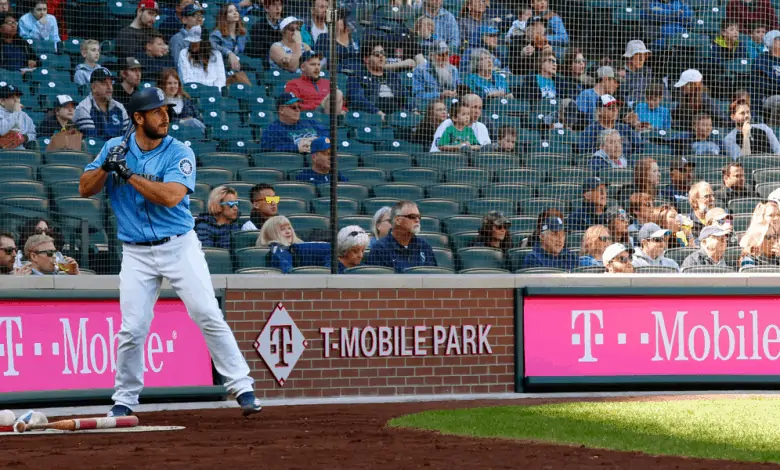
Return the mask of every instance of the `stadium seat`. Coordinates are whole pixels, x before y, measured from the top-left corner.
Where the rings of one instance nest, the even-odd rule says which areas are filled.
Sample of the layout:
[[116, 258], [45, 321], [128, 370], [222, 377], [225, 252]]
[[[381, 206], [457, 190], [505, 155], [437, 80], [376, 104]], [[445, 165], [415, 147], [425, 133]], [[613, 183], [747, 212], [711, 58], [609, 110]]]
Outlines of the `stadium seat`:
[[506, 256], [507, 268], [512, 272], [517, 272], [521, 267], [524, 260], [528, 253], [532, 252], [532, 248], [513, 248], [508, 250]]
[[780, 266], [772, 265], [763, 265], [759, 266], [747, 266], [741, 269], [740, 272], [748, 273], [780, 273]]
[[357, 169], [360, 165], [360, 158], [358, 155], [350, 153], [342, 153], [337, 154], [338, 165], [338, 169], [343, 172], [348, 170]]
[[291, 215], [287, 217], [299, 238], [305, 241], [309, 241], [311, 230], [317, 230], [328, 231], [330, 228], [329, 217], [326, 215], [304, 214], [298, 214], [296, 215]]
[[382, 119], [379, 115], [368, 113], [364, 113], [356, 111], [352, 111], [347, 113], [344, 117], [344, 125], [351, 128], [372, 127], [378, 127], [383, 125]]
[[209, 141], [207, 142], [194, 140], [190, 141], [188, 140], [183, 142], [188, 145], [195, 154], [196, 155], [204, 154], [209, 153], [213, 153], [217, 152], [218, 147], [219, 143], [215, 141]]
[[[337, 196], [340, 198], [344, 198], [353, 199], [359, 202], [369, 197], [369, 188], [363, 184], [347, 183], [338, 183], [337, 188]], [[330, 183], [317, 185], [317, 192], [320, 197], [330, 197]]]
[[[359, 213], [360, 204], [353, 199], [341, 198], [337, 202], [337, 211], [338, 215], [355, 215]], [[331, 200], [329, 198], [317, 198], [311, 200], [311, 204], [313, 213], [328, 216], [330, 215]]]
[[255, 154], [250, 156], [251, 166], [262, 168], [270, 168], [284, 171], [289, 170], [304, 168], [305, 164], [303, 155], [295, 153], [273, 152]]
[[514, 273], [519, 274], [564, 274], [569, 272], [563, 269], [544, 267], [531, 267], [529, 268], [524, 268], [513, 271]]
[[472, 274], [476, 275], [481, 274], [512, 274], [508, 270], [501, 268], [471, 268], [467, 269], [458, 270], [458, 274]]
[[236, 174], [241, 170], [249, 167], [249, 161], [247, 156], [242, 154], [217, 152], [217, 153], [200, 154], [198, 157], [199, 165], [203, 167], [217, 167], [229, 169], [235, 174]]
[[279, 214], [283, 214], [288, 216], [292, 214], [301, 214], [309, 212], [309, 202], [310, 201], [287, 197], [283, 198], [280, 197], [280, 201], [277, 205]]
[[[643, 274], [657, 274], [678, 273], [678, 270], [672, 267], [664, 266], [642, 266], [634, 268], [636, 273]], [[600, 272], [604, 272], [604, 268], [599, 266]]]
[[393, 198], [413, 200], [424, 199], [424, 188], [416, 184], [404, 183], [389, 183], [375, 186], [372, 189], [375, 197], [384, 198]]
[[752, 217], [752, 211], [751, 213], [739, 214], [732, 214], [734, 219], [733, 224], [734, 230], [737, 232], [743, 232], [747, 230], [750, 224]]
[[44, 186], [41, 182], [33, 181], [7, 181], [0, 185], [0, 198], [15, 196], [30, 197], [46, 197], [46, 192]]
[[457, 252], [459, 270], [478, 268], [503, 269], [504, 265], [503, 251], [497, 248], [485, 247], [469, 247], [460, 249]]
[[467, 155], [459, 153], [443, 152], [435, 152], [433, 153], [428, 153], [416, 154], [414, 157], [415, 163], [417, 167], [431, 168], [443, 171], [459, 168], [467, 167], [469, 162], [469, 158]]
[[416, 235], [425, 240], [434, 248], [449, 248], [449, 239], [447, 235], [443, 233], [431, 232], [421, 232]]
[[481, 198], [466, 201], [465, 204], [466, 212], [471, 215], [482, 216], [486, 215], [489, 211], [497, 211], [504, 214], [506, 216], [514, 216], [517, 212], [517, 204], [514, 200], [497, 198]]
[[448, 183], [452, 183], [469, 184], [478, 187], [480, 187], [492, 184], [494, 176], [493, 172], [491, 170], [482, 168], [459, 168], [446, 171], [444, 180]]
[[427, 199], [416, 200], [420, 213], [424, 216], [429, 216], [441, 219], [459, 214], [459, 203], [452, 200], [444, 199], [431, 198]]
[[4, 165], [0, 167], [0, 182], [14, 181], [35, 180], [35, 172], [32, 167], [25, 165]]
[[392, 128], [388, 128], [369, 126], [364, 127], [358, 127], [353, 130], [353, 135], [356, 140], [360, 142], [375, 144], [392, 140], [394, 139], [394, 132]]
[[520, 200], [532, 198], [536, 196], [536, 187], [543, 185], [537, 183], [536, 185], [528, 184], [502, 183], [483, 186], [480, 191], [481, 198], [494, 198], [507, 199], [515, 202]]
[[568, 204], [566, 202], [559, 199], [543, 198], [530, 198], [519, 201], [520, 210], [522, 215], [536, 217], [541, 212], [549, 208], [556, 208], [564, 213], [568, 212], [567, 208]]
[[410, 154], [399, 152], [374, 152], [376, 153], [363, 155], [361, 158], [364, 167], [379, 168], [386, 171], [390, 171], [402, 168], [407, 168], [412, 166], [412, 158]]
[[762, 199], [766, 199], [771, 192], [780, 187], [780, 181], [775, 182], [771, 182], [756, 184], [756, 191]]
[[348, 268], [344, 270], [344, 274], [394, 274], [395, 270], [393, 268], [380, 266], [360, 265], [352, 268]]
[[290, 274], [302, 274], [323, 275], [327, 275], [331, 274], [331, 268], [318, 266], [300, 266], [293, 268], [290, 272]]
[[103, 200], [95, 198], [67, 197], [64, 197], [54, 200], [55, 208], [58, 215], [59, 225], [64, 227], [75, 228], [80, 228], [82, 219], [87, 219], [90, 227], [100, 230], [105, 229], [103, 206]]
[[391, 174], [392, 179], [394, 182], [415, 184], [424, 187], [439, 183], [440, 179], [440, 174], [438, 170], [430, 168], [412, 168], [408, 168], [393, 170]]
[[503, 153], [495, 153], [488, 152], [475, 155], [472, 162], [474, 167], [481, 168], [496, 172], [511, 168], [522, 166], [522, 161], [520, 157], [516, 155]]
[[666, 250], [664, 256], [671, 259], [672, 259], [678, 263], [678, 265], [682, 266], [683, 262], [690, 254], [694, 253], [698, 249], [691, 247], [682, 247]]
[[260, 230], [242, 230], [238, 231], [231, 232], [231, 250], [235, 252], [241, 249], [251, 247], [255, 247], [260, 234]]
[[254, 185], [251, 183], [239, 181], [228, 181], [223, 184], [233, 189], [237, 192], [239, 199], [243, 199], [250, 200], [250, 193], [251, 189]]
[[[403, 272], [403, 274], [454, 274], [453, 269], [441, 266], [417, 266], [415, 267], [406, 268]], [[438, 257], [437, 260], [438, 263]]]
[[720, 266], [692, 266], [682, 269], [683, 274], [702, 274], [735, 273], [734, 269], [728, 267]]
[[[79, 188], [80, 184], [78, 180], [73, 180], [69, 181], [61, 181], [47, 185], [48, 193], [53, 201], [62, 197], [80, 197]], [[105, 193], [99, 193], [92, 197], [100, 199], [104, 198]]]
[[448, 249], [442, 248], [433, 248], [434, 253], [437, 263], [438, 267], [443, 267], [454, 271], [454, 259], [452, 251]]
[[83, 141], [83, 151], [93, 156], [98, 155], [105, 145], [105, 141], [100, 139], [92, 138], [85, 138]]
[[205, 256], [206, 261], [208, 265], [210, 274], [214, 275], [217, 274], [233, 274], [233, 268], [229, 251], [225, 249], [208, 247], [203, 247], [202, 250]]
[[475, 231], [463, 231], [456, 233], [450, 235], [452, 246], [455, 251], [456, 252], [461, 249], [469, 247], [472, 242], [478, 237], [478, 231], [474, 230]]
[[355, 154], [365, 154], [373, 152], [375, 150], [373, 145], [368, 143], [363, 143], [356, 140], [344, 139], [339, 144], [339, 151], [349, 152]]
[[376, 211], [383, 207], [387, 206], [392, 208], [396, 203], [400, 202], [401, 199], [395, 198], [378, 197], [374, 198], [367, 198], [362, 201], [362, 213], [372, 217]]
[[763, 201], [759, 198], [745, 198], [741, 199], [735, 199], [731, 200], [728, 204], [728, 210], [730, 214], [752, 214], [758, 204]]
[[353, 215], [349, 216], [339, 216], [338, 221], [338, 226], [339, 230], [352, 225], [356, 225], [360, 227], [364, 230], [369, 234], [372, 235], [371, 230], [372, 217], [364, 215]]
[[48, 152], [43, 155], [44, 162], [47, 164], [69, 165], [78, 167], [82, 169], [94, 160], [94, 156], [86, 152], [76, 151], [56, 151]]
[[208, 184], [212, 188], [233, 180], [234, 180], [234, 172], [228, 169], [219, 167], [214, 168], [200, 168], [196, 170], [196, 179], [198, 183]]
[[537, 169], [525, 168], [509, 168], [496, 173], [498, 183], [525, 184], [537, 184], [543, 181], [546, 173]]
[[239, 170], [238, 175], [240, 180], [248, 183], [255, 184], [266, 183], [273, 184], [284, 180], [285, 176], [283, 171], [267, 168], [246, 168]]
[[539, 196], [543, 198], [555, 198], [567, 201], [567, 202], [582, 201], [582, 186], [577, 184], [565, 183], [549, 183], [539, 186]]
[[[780, 168], [776, 168], [774, 169], [762, 169], [756, 170], [752, 173], [753, 181], [757, 184], [772, 182], [780, 182]], [[746, 178], [749, 178], [749, 176], [746, 172]]]
[[429, 198], [438, 199], [449, 199], [461, 203], [465, 202], [467, 200], [478, 198], [478, 188], [469, 184], [445, 183], [443, 184], [433, 185], [426, 188], [426, 192]]
[[476, 232], [481, 228], [482, 222], [482, 216], [474, 215], [456, 215], [442, 220], [444, 231], [451, 236], [458, 233], [467, 231], [472, 232]]
[[634, 181], [633, 170], [629, 169], [612, 169], [610, 170], [602, 171], [599, 175], [604, 183], [608, 185], [613, 184], [624, 184], [626, 185], [633, 184]]
[[291, 181], [289, 182], [282, 182], [274, 184], [274, 188], [276, 195], [283, 199], [291, 198], [309, 201], [317, 197], [317, 188], [313, 184], [306, 182], [295, 182]]
[[566, 155], [550, 153], [533, 153], [526, 155], [525, 160], [526, 166], [536, 170], [545, 172], [546, 173], [553, 169], [557, 169], [561, 167], [568, 167], [570, 164], [570, 158]]
[[266, 267], [261, 268], [244, 268], [235, 270], [235, 274], [253, 275], [279, 275], [283, 274], [281, 270], [276, 268]]
[[377, 168], [367, 168], [355, 168], [342, 171], [345, 178], [351, 183], [357, 183], [364, 184], [368, 186], [372, 186], [376, 184], [380, 184], [386, 182], [388, 178], [386, 173], [384, 170]]
[[192, 215], [196, 217], [206, 212], [206, 203], [207, 199], [200, 199], [191, 197], [189, 200], [189, 208]]
[[[605, 272], [605, 268], [602, 266], [581, 266], [576, 268], [571, 271], [574, 274], [602, 274]], [[673, 268], [669, 268], [671, 269], [676, 272]]]
[[25, 165], [35, 168], [42, 164], [42, 158], [40, 153], [30, 150], [2, 150], [0, 153], [0, 165]]
[[580, 167], [558, 167], [551, 170], [548, 176], [549, 181], [552, 183], [567, 183], [580, 185], [585, 179], [593, 176], [589, 169]]
[[70, 181], [79, 180], [83, 172], [83, 167], [71, 166], [72, 165], [47, 164], [40, 167], [39, 166], [38, 173], [40, 181], [47, 185], [62, 181]]

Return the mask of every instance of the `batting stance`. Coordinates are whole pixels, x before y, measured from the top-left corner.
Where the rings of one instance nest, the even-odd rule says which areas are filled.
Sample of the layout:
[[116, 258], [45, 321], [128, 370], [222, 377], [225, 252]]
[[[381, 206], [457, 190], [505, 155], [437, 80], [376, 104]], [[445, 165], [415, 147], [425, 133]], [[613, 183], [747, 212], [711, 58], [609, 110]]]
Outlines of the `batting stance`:
[[87, 165], [80, 179], [79, 191], [82, 197], [91, 197], [106, 187], [117, 222], [118, 237], [123, 243], [120, 283], [121, 329], [118, 336], [117, 371], [115, 381], [114, 405], [108, 413], [109, 418], [131, 415], [143, 388], [144, 355], [143, 348], [153, 317], [153, 308], [159, 295], [162, 279], [166, 278], [184, 303], [190, 316], [200, 326], [217, 371], [226, 379], [226, 388], [236, 396], [245, 417], [261, 411], [260, 401], [255, 396], [249, 368], [228, 325], [225, 321], [216, 299], [204, 253], [194, 230], [194, 222], [189, 207], [189, 194], [193, 193], [196, 180], [196, 161], [193, 152], [181, 142], [169, 136], [169, 104], [160, 88], [147, 88], [133, 95], [127, 108], [133, 125], [124, 138], [117, 137], [108, 141], [94, 161]]

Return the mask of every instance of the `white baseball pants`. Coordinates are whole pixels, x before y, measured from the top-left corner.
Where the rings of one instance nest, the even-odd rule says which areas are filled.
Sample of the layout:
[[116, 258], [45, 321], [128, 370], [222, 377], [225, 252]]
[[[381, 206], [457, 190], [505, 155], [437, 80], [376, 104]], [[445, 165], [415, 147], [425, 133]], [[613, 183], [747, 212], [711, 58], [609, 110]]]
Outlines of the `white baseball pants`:
[[120, 299], [122, 323], [118, 336], [117, 369], [113, 402], [132, 408], [139, 403], [138, 399], [144, 384], [143, 372], [144, 364], [143, 348], [154, 316], [153, 308], [159, 296], [162, 279], [167, 278], [175, 291], [184, 303], [190, 316], [200, 327], [217, 372], [227, 379], [226, 388], [236, 395], [252, 390], [254, 381], [249, 375], [250, 370], [224, 317], [215, 297], [210, 275], [201, 244], [193, 230], [162, 245], [149, 247], [124, 244], [120, 276]]

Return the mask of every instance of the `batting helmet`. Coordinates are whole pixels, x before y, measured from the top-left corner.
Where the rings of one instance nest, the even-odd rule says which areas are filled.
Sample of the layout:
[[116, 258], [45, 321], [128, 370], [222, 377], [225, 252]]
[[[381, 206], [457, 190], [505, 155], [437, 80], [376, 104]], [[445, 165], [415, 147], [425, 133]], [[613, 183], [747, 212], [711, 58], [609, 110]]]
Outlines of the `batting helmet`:
[[127, 111], [132, 121], [132, 117], [135, 112], [147, 111], [164, 106], [171, 106], [172, 104], [166, 98], [165, 94], [161, 89], [154, 87], [150, 87], [141, 90], [132, 95], [128, 104]]

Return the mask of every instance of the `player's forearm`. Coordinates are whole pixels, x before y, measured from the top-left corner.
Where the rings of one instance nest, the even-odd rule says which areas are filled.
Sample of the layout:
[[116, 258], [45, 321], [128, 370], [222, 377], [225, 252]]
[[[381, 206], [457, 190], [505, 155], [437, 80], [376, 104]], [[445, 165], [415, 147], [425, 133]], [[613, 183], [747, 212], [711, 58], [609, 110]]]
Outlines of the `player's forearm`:
[[180, 189], [183, 185], [172, 182], [165, 183], [161, 182], [154, 182], [134, 174], [128, 181], [143, 197], [154, 204], [161, 205], [170, 208], [175, 207], [183, 198], [186, 192], [182, 195]]
[[79, 192], [81, 197], [90, 197], [100, 192], [103, 188], [109, 174], [100, 168], [97, 168], [83, 173], [80, 179]]

